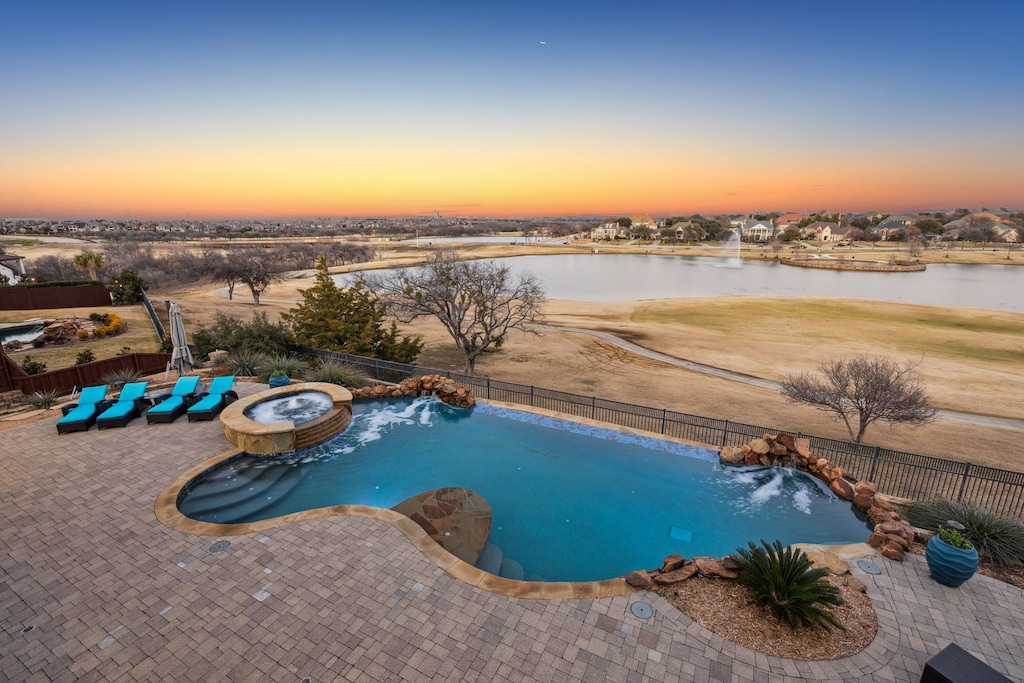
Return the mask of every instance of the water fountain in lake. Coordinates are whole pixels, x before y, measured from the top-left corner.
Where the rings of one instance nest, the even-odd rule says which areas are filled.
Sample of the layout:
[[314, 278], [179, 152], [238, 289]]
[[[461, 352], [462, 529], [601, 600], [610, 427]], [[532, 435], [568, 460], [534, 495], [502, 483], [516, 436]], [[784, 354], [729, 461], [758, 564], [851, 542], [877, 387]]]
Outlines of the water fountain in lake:
[[742, 263], [740, 254], [741, 242], [739, 229], [733, 229], [728, 239], [722, 248], [721, 253], [722, 262], [718, 267], [735, 268], [742, 268]]

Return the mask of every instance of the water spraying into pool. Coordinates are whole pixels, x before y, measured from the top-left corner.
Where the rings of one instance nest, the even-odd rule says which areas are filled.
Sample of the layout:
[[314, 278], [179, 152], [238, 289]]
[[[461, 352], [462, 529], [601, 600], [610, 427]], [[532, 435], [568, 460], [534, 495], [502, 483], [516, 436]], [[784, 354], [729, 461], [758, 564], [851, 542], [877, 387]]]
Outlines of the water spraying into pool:
[[862, 542], [870, 532], [864, 519], [814, 479], [793, 469], [719, 466], [715, 451], [482, 404], [471, 411], [447, 406], [432, 398], [356, 403], [353, 422], [345, 432], [320, 445], [282, 457], [239, 457], [196, 478], [179, 499], [180, 512], [193, 519], [221, 523], [254, 521], [336, 504], [361, 504], [389, 508], [414, 495], [445, 486], [466, 487], [485, 497], [494, 511], [489, 543], [501, 555], [492, 572], [530, 580], [581, 581], [611, 578], [634, 569], [659, 566], [667, 554], [722, 556], [754, 539], [825, 543]]

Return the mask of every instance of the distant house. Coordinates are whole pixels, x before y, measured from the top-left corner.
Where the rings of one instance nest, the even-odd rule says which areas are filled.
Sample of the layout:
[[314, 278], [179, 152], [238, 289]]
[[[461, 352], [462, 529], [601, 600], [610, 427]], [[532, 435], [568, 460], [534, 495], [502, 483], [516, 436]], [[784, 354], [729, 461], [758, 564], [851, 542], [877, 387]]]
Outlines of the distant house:
[[590, 235], [592, 239], [613, 239], [619, 236], [625, 236], [626, 233], [624, 228], [620, 226], [616, 219], [608, 219], [603, 222], [597, 227], [593, 228]]
[[1017, 230], [1012, 226], [1000, 223], [994, 226], [995, 231], [998, 239], [1005, 243], [1014, 244], [1020, 242], [1020, 236]]
[[632, 227], [647, 227], [651, 229], [657, 229], [658, 225], [656, 221], [647, 214], [637, 214], [629, 217], [632, 225]]
[[776, 218], [774, 222], [775, 227], [783, 231], [787, 228], [796, 225], [806, 217], [802, 214], [796, 213], [786, 213]]
[[897, 223], [903, 226], [908, 226], [916, 223], [919, 217], [907, 214], [894, 214], [887, 217], [882, 223]]
[[896, 239], [910, 223], [905, 223], [901, 221], [892, 221], [887, 219], [871, 230], [877, 240], [886, 241]]
[[777, 230], [770, 220], [745, 220], [740, 223], [741, 239], [745, 241], [756, 242], [762, 242], [770, 240], [776, 234]]
[[801, 229], [801, 235], [803, 238], [826, 242], [833, 241], [839, 241], [833, 237], [833, 232], [839, 229], [838, 223], [832, 222], [817, 221], [808, 225]]
[[23, 257], [12, 254], [0, 254], [0, 279], [11, 285], [18, 284], [26, 274]]

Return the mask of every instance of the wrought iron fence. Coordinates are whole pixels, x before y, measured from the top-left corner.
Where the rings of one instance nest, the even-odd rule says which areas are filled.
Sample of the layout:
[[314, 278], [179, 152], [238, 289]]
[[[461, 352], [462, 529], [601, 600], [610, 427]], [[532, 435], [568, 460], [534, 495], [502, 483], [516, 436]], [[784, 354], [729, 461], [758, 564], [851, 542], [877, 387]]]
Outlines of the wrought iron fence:
[[158, 337], [162, 341], [164, 338], [166, 333], [162, 323], [154, 307], [145, 290], [140, 287], [140, 291], [142, 295], [142, 302], [154, 327], [154, 329]]
[[[779, 433], [777, 429], [699, 416], [520, 384], [347, 354], [303, 347], [298, 350], [304, 354], [332, 359], [360, 367], [374, 380], [393, 383], [424, 374], [441, 374], [473, 389], [476, 396], [483, 399], [515, 403], [656, 433], [711, 447], [739, 446], [768, 433]], [[921, 499], [937, 496], [979, 505], [1000, 516], [1024, 518], [1024, 473], [811, 435], [796, 434], [810, 439], [811, 451], [840, 467], [853, 479], [867, 479], [875, 483], [882, 493], [902, 498]]]

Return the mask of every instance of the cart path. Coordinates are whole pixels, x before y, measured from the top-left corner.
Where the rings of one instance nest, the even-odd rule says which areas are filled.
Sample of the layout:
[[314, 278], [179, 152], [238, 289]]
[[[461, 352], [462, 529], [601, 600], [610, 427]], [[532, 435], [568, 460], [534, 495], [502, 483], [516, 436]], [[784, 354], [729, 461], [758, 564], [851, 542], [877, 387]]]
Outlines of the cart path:
[[[700, 373], [775, 391], [781, 390], [779, 383], [749, 375], [678, 358], [649, 349], [608, 333], [580, 328], [544, 324], [531, 326], [537, 329], [588, 335], [615, 345], [627, 351], [661, 362]], [[936, 412], [940, 419], [955, 421], [981, 426], [987, 426], [1020, 431], [1024, 431], [1024, 420], [1020, 420], [968, 413], [940, 410]]]

